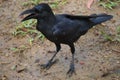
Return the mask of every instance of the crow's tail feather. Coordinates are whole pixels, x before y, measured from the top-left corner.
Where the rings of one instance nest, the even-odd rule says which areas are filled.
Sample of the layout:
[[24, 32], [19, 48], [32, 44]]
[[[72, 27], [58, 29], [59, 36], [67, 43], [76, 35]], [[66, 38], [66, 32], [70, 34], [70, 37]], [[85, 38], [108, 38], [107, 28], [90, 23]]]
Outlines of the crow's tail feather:
[[99, 15], [94, 14], [90, 16], [95, 16], [89, 19], [91, 20], [89, 21], [93, 22], [94, 25], [96, 25], [109, 20], [113, 18], [113, 16], [112, 15], [104, 14], [97, 14]]

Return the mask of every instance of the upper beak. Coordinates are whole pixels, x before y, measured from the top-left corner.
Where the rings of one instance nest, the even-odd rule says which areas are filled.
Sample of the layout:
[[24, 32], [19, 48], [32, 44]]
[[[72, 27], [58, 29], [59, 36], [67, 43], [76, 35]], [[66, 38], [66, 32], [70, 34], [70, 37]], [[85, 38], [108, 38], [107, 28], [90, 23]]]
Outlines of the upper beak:
[[30, 10], [26, 10], [22, 12], [19, 16], [22, 16], [26, 14], [31, 14], [27, 16], [21, 21], [25, 21], [31, 19], [35, 19], [36, 13], [35, 15], [35, 10], [33, 9], [28, 9]]

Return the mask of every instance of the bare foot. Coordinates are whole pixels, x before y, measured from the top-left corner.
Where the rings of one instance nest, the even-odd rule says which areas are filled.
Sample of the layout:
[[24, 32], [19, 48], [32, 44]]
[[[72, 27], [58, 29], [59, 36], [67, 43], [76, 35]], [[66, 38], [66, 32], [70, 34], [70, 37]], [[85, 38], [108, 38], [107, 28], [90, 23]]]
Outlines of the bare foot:
[[88, 0], [87, 4], [87, 8], [90, 9], [91, 9], [91, 6], [95, 0]]

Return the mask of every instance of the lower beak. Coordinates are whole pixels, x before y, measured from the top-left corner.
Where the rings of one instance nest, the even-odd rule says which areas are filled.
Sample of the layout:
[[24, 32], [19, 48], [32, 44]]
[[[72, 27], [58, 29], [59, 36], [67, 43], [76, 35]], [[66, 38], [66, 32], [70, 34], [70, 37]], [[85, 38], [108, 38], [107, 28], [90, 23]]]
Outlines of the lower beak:
[[31, 19], [35, 19], [35, 13], [34, 9], [28, 9], [30, 10], [26, 10], [22, 12], [19, 16], [22, 16], [26, 14], [30, 14], [29, 15], [25, 17], [22, 21], [25, 21]]

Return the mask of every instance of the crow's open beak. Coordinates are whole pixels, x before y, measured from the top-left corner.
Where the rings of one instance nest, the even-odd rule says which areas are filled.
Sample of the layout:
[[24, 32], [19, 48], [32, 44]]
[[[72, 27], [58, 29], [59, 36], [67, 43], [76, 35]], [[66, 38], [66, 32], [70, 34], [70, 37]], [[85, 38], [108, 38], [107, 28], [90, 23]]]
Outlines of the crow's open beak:
[[26, 14], [30, 14], [21, 20], [24, 21], [31, 19], [35, 19], [37, 15], [36, 14], [34, 9], [28, 9], [30, 10], [26, 10], [22, 12], [19, 16], [22, 16]]

